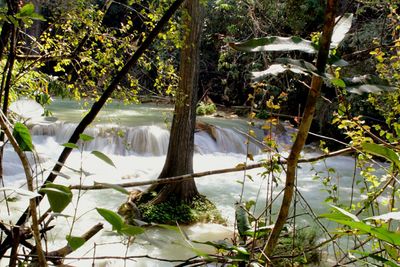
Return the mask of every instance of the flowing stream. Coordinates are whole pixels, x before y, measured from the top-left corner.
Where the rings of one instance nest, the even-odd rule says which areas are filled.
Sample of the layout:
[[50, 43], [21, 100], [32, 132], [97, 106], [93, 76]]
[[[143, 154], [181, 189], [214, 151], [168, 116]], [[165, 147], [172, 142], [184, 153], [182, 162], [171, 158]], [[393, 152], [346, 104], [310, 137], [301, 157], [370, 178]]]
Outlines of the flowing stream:
[[[64, 177], [58, 177], [56, 183], [68, 185], [84, 184], [91, 185], [95, 182], [120, 183], [156, 179], [163, 165], [168, 144], [169, 134], [168, 128], [172, 115], [171, 106], [153, 105], [125, 105], [114, 103], [108, 105], [93, 125], [85, 132], [95, 137], [94, 141], [84, 144], [84, 152], [74, 151], [71, 155], [62, 171]], [[185, 238], [186, 234], [190, 240], [205, 241], [231, 240], [234, 229], [234, 203], [240, 199], [242, 184], [245, 174], [252, 177], [244, 182], [244, 201], [256, 200], [259, 212], [265, 204], [267, 179], [262, 176], [263, 169], [255, 169], [250, 171], [221, 174], [195, 179], [199, 191], [215, 203], [227, 220], [227, 225], [203, 224], [182, 227], [182, 233], [160, 228], [150, 228], [142, 235], [134, 239], [128, 248], [126, 239], [110, 234], [111, 226], [104, 221], [104, 229], [77, 251], [69, 255], [65, 263], [75, 266], [98, 266], [124, 266], [124, 262], [121, 258], [127, 255], [136, 257], [126, 261], [127, 266], [173, 266], [176, 262], [159, 261], [154, 259], [184, 260], [194, 256], [196, 251], [214, 252], [212, 247], [191, 242]], [[241, 119], [201, 118], [199, 120], [215, 125], [213, 137], [205, 131], [198, 131], [195, 136], [195, 145], [194, 168], [196, 172], [233, 167], [246, 161], [246, 155], [249, 149], [254, 156], [254, 163], [266, 158], [257, 144], [246, 145], [247, 122]], [[40, 162], [34, 170], [39, 181], [45, 178], [57, 158], [75, 127], [87, 110], [82, 103], [58, 100], [49, 107], [55, 118], [38, 120], [32, 123], [31, 132], [38, 158], [31, 157], [32, 162]], [[353, 181], [354, 161], [349, 157], [341, 156], [313, 164], [301, 164], [298, 173], [298, 189], [306, 201], [317, 215], [328, 210], [328, 206], [323, 204], [327, 195], [319, 180], [313, 180], [313, 176], [318, 170], [323, 178], [328, 168], [335, 168], [337, 173], [331, 174], [340, 185], [339, 195], [349, 200]], [[97, 223], [103, 220], [94, 208], [99, 207], [116, 211], [121, 203], [126, 200], [126, 196], [114, 189], [81, 192], [77, 213], [77, 219], [71, 235], [79, 236]], [[24, 187], [23, 171], [18, 158], [11, 148], [7, 145], [4, 162], [5, 187]], [[65, 237], [69, 232], [71, 221], [62, 215], [54, 218], [55, 227], [48, 236], [48, 251], [57, 249], [66, 244]], [[9, 203], [12, 213], [8, 213], [4, 200], [0, 201], [0, 219], [6, 222], [14, 222], [28, 205], [28, 197], [14, 195], [18, 200]], [[282, 151], [290, 144], [290, 129], [275, 135]], [[115, 168], [89, 153], [93, 150], [98, 150], [108, 155], [115, 164]], [[62, 214], [73, 215], [77, 199], [78, 191], [74, 191], [74, 205], [70, 205]], [[277, 181], [279, 185], [274, 194], [281, 192], [284, 176], [280, 176]], [[310, 224], [312, 219], [299, 219], [299, 223]], [[43, 200], [41, 211], [46, 211], [47, 200]], [[308, 152], [305, 156], [317, 155], [317, 152]], [[80, 167], [85, 171], [85, 175], [79, 174]], [[92, 256], [105, 258], [93, 261]], [[300, 204], [298, 213], [302, 213]]]

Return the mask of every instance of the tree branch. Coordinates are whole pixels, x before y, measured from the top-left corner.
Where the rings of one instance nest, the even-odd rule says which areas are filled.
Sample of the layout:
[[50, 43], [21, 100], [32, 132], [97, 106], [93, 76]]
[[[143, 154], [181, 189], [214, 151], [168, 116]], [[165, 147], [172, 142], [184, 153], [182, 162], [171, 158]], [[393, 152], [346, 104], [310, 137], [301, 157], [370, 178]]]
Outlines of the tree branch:
[[[149, 185], [154, 185], [171, 183], [180, 182], [187, 180], [218, 174], [238, 172], [253, 169], [260, 168], [269, 163], [270, 162], [264, 162], [260, 163], [253, 164], [247, 165], [240, 165], [236, 167], [220, 169], [189, 174], [154, 180], [147, 180], [139, 182], [132, 182], [126, 183], [116, 184], [114, 185], [126, 188], [133, 187]], [[321, 155], [316, 157], [301, 159], [299, 159], [298, 163], [308, 163], [318, 161], [324, 159], [346, 154], [355, 152], [358, 149], [351, 147]], [[74, 185], [70, 186], [71, 189], [78, 190], [96, 190], [111, 189], [106, 185], [100, 184], [90, 185], [92, 186], [84, 185]], [[279, 161], [279, 164], [285, 164], [288, 162], [284, 159]]]

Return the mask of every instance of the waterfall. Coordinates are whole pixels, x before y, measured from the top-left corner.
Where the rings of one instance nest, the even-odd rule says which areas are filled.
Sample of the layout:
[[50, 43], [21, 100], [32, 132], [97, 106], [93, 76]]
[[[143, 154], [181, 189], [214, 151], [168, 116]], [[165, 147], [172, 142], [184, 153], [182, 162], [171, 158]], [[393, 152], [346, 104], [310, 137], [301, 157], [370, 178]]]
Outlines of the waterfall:
[[[96, 138], [93, 141], [86, 143], [84, 149], [89, 151], [94, 150], [99, 150], [105, 153], [125, 156], [130, 155], [155, 156], [165, 155], [167, 151], [169, 139], [169, 131], [164, 127], [156, 125], [132, 127], [109, 124], [103, 124], [90, 127], [84, 133]], [[247, 154], [248, 152], [254, 154], [259, 154], [261, 151], [260, 147], [251, 142], [247, 146], [247, 137], [243, 134], [232, 129], [211, 126], [213, 133], [204, 130], [196, 131], [195, 136], [195, 152], [201, 154], [226, 153], [232, 153]], [[74, 131], [77, 124], [73, 123], [55, 122], [48, 122], [37, 124], [32, 126], [31, 131], [32, 135], [53, 136], [58, 144], [66, 143]]]

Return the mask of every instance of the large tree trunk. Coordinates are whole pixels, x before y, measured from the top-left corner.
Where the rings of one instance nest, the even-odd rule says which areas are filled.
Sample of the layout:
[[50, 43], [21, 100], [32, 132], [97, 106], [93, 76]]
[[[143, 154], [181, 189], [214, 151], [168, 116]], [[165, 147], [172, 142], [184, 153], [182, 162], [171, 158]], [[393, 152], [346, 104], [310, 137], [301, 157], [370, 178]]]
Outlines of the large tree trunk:
[[[198, 85], [199, 61], [199, 53], [202, 19], [199, 0], [186, 1], [185, 8], [189, 14], [185, 19], [186, 30], [184, 38], [184, 46], [181, 51], [180, 68], [180, 81], [178, 90], [176, 96], [176, 100], [167, 155], [164, 167], [158, 179], [193, 173], [194, 134], [196, 116], [195, 112], [197, 99]], [[150, 190], [159, 192], [157, 198], [152, 202], [155, 204], [164, 201], [172, 196], [177, 200], [185, 201], [189, 203], [195, 197], [199, 195], [194, 180], [192, 179], [187, 181], [157, 186]]]

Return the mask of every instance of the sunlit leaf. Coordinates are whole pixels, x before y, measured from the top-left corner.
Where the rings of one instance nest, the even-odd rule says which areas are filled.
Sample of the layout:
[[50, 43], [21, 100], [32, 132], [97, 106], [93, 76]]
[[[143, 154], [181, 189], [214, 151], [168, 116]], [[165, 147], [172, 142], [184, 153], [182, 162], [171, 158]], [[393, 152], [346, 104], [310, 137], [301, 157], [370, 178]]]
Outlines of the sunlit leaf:
[[254, 52], [277, 51], [300, 51], [308, 53], [316, 53], [317, 51], [311, 41], [303, 39], [299, 37], [293, 36], [295, 37], [290, 37], [268, 36], [270, 37], [257, 38], [242, 42], [230, 43], [229, 44], [231, 47], [239, 51], [248, 52]]
[[97, 212], [108, 222], [112, 225], [112, 230], [121, 231], [121, 230], [124, 225], [123, 219], [116, 213], [113, 211], [102, 208], [96, 208]]
[[400, 169], [400, 159], [398, 154], [391, 149], [387, 147], [381, 145], [370, 143], [363, 143], [362, 146], [364, 150], [368, 153], [381, 157], [382, 157], [394, 163], [397, 168]]
[[299, 74], [307, 75], [309, 74], [297, 68], [292, 68], [289, 66], [282, 64], [272, 64], [267, 69], [263, 71], [251, 72], [253, 81], [259, 81], [270, 76], [276, 76], [287, 71], [290, 71]]
[[103, 153], [99, 151], [92, 151], [91, 154], [92, 154], [98, 158], [102, 160], [108, 164], [114, 167], [116, 167], [112, 160], [106, 155]]
[[66, 143], [62, 144], [62, 146], [73, 149], [79, 149], [79, 148], [76, 144], [72, 143]]
[[333, 85], [337, 87], [343, 88], [347, 87], [346, 86], [345, 82], [341, 79], [335, 78], [331, 79], [330, 81], [332, 84]]
[[28, 3], [23, 6], [16, 15], [17, 18], [28, 17], [32, 15], [34, 13], [35, 9], [34, 5], [32, 3]]
[[387, 81], [383, 80], [378, 77], [371, 75], [364, 75], [362, 76], [358, 76], [351, 78], [343, 78], [343, 80], [346, 84], [346, 88], [349, 92], [361, 95], [361, 94], [366, 93], [370, 93], [377, 94], [386, 91], [392, 91], [396, 90], [396, 88], [392, 86], [389, 85]]
[[18, 122], [14, 124], [13, 135], [19, 146], [22, 151], [33, 151], [34, 146], [33, 145], [31, 136], [29, 131], [27, 127], [23, 124], [19, 122]]
[[47, 183], [44, 188], [41, 189], [40, 192], [46, 194], [51, 208], [53, 212], [61, 213], [69, 204], [72, 200], [72, 195], [73, 197], [72, 191], [67, 187], [62, 185], [50, 183]]
[[86, 134], [80, 134], [79, 137], [79, 139], [85, 142], [88, 142], [94, 140], [94, 137], [90, 136]]
[[339, 207], [333, 205], [329, 205], [334, 209], [335, 209], [344, 215], [357, 222], [359, 222], [360, 221], [358, 217], [347, 211]]
[[337, 18], [336, 19], [336, 24], [333, 31], [331, 41], [331, 47], [334, 48], [338, 46], [350, 29], [352, 24], [353, 14], [351, 13], [347, 13], [342, 16]]
[[400, 221], [400, 212], [391, 212], [380, 215], [374, 216], [364, 219], [367, 220], [380, 220], [385, 221], [392, 220], [396, 220]]
[[72, 248], [73, 251], [77, 249], [83, 245], [86, 241], [84, 238], [80, 237], [79, 237], [68, 235], [67, 234], [66, 239], [68, 241], [68, 245]]

